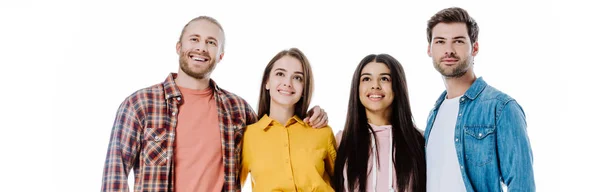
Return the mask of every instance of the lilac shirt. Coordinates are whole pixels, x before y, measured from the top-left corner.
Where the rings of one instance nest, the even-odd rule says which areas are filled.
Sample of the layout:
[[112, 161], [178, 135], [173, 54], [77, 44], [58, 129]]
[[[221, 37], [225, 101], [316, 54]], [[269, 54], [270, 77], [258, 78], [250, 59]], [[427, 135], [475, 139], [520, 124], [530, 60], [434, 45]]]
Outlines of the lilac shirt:
[[[389, 175], [390, 167], [391, 162], [389, 162], [390, 154], [390, 146], [391, 142], [390, 138], [391, 130], [391, 125], [385, 125], [379, 126], [372, 124], [370, 124], [374, 131], [377, 139], [378, 148], [377, 153], [379, 156], [379, 163], [380, 161], [379, 169], [377, 172], [377, 182], [376, 191], [388, 191], [389, 181]], [[367, 177], [368, 178], [366, 187], [367, 191], [373, 191], [373, 187], [372, 185], [373, 181], [372, 160], [373, 157], [370, 158], [368, 169], [369, 169]], [[341, 141], [342, 131], [339, 131], [336, 135], [336, 139], [338, 147]], [[396, 189], [396, 178], [395, 171], [393, 171], [392, 175], [393, 188]], [[346, 169], [344, 169], [344, 177], [346, 174]], [[347, 184], [347, 181], [344, 182]], [[344, 191], [348, 191], [347, 189]]]

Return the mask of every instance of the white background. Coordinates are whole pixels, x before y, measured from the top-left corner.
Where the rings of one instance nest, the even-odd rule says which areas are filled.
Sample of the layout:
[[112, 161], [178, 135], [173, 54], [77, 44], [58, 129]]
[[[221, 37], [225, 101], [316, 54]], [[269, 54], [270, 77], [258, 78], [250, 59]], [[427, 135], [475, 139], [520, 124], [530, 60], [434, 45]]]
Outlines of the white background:
[[441, 78], [427, 55], [426, 21], [439, 10], [452, 6], [464, 7], [480, 25], [480, 53], [475, 58], [475, 73], [497, 88], [517, 99], [524, 109], [527, 117], [529, 135], [534, 154], [535, 177], [538, 191], [587, 191], [598, 188], [600, 168], [598, 154], [598, 103], [595, 99], [598, 81], [598, 36], [596, 6], [573, 1], [511, 1], [491, 2], [469, 1], [422, 1], [418, 3], [383, 1], [372, 1], [368, 3], [334, 2], [289, 2], [159, 1], [4, 1], [0, 2], [0, 77], [2, 83], [0, 113], [1, 142], [0, 169], [2, 191], [96, 191], [100, 189], [102, 171], [111, 129], [117, 108], [124, 98], [137, 90], [163, 81], [170, 72], [177, 72], [178, 63], [175, 45], [182, 27], [191, 19], [200, 15], [209, 15], [220, 21], [224, 28], [227, 40], [224, 60], [218, 64], [212, 76], [220, 86], [243, 97], [256, 109], [261, 74], [268, 61], [280, 50], [298, 46], [312, 63], [316, 84], [312, 105], [321, 105], [328, 113], [331, 128], [336, 132], [344, 126], [351, 77], [358, 62], [369, 53], [388, 53], [400, 61], [406, 71], [412, 108], [416, 124], [421, 129], [425, 128], [426, 116], [444, 87]]

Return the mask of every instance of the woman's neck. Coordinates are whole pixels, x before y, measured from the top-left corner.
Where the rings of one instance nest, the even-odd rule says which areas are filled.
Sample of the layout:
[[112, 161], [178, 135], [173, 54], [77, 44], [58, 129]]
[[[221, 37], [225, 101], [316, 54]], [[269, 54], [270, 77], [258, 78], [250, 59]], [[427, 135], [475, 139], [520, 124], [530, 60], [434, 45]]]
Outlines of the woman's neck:
[[286, 122], [287, 124], [287, 120], [293, 117], [294, 113], [294, 106], [284, 106], [274, 103], [276, 102], [271, 101], [271, 103], [269, 113], [269, 117], [279, 122], [280, 124], [285, 125]]
[[391, 113], [391, 112], [388, 108], [387, 110], [379, 111], [372, 111], [366, 110], [366, 112], [367, 118], [369, 123], [380, 126], [383, 125], [390, 125], [390, 121], [389, 121]]

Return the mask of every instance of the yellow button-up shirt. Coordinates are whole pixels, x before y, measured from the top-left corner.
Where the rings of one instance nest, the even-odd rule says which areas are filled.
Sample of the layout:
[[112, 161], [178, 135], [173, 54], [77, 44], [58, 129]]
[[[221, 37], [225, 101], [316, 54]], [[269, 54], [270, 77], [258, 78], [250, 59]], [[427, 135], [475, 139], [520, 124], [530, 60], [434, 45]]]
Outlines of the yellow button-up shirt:
[[248, 126], [244, 134], [242, 152], [242, 161], [241, 182], [244, 183], [249, 172], [252, 178], [252, 185], [253, 191], [333, 191], [330, 182], [333, 172], [336, 154], [335, 139], [331, 128], [328, 126], [319, 129], [315, 129], [304, 123], [299, 117], [295, 116], [289, 119], [285, 125], [279, 123], [265, 114], [259, 121]]

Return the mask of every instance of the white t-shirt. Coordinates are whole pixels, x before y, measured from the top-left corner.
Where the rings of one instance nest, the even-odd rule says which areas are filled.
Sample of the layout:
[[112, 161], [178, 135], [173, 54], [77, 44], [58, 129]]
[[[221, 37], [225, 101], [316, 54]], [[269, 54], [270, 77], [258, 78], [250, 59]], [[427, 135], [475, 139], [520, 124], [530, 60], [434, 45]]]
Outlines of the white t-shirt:
[[455, 192], [462, 192], [466, 191], [458, 161], [454, 137], [457, 118], [459, 110], [459, 103], [461, 96], [450, 99], [445, 99], [439, 108], [429, 135], [428, 142], [426, 148], [427, 176], [426, 186], [428, 192], [438, 192], [442, 191]]

